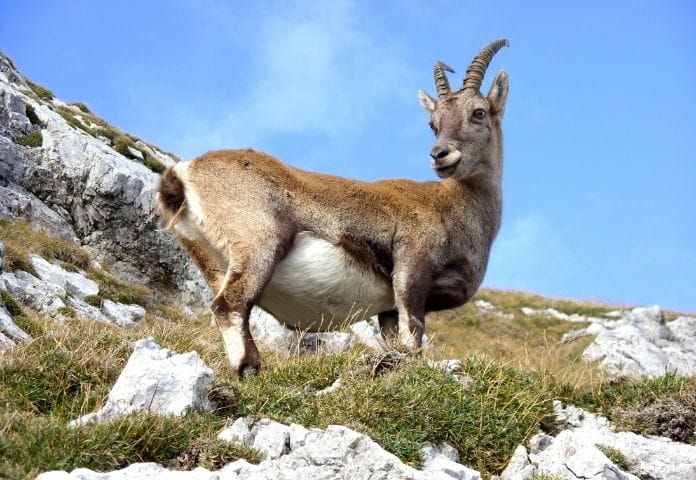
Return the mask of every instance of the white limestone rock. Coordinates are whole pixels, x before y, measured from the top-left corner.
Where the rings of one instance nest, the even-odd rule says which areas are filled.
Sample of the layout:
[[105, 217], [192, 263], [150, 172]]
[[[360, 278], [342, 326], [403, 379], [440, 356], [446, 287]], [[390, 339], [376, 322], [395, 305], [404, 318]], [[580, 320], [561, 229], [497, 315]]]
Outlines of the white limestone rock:
[[0, 350], [1, 350], [8, 347], [15, 346], [16, 342], [11, 339], [12, 338], [7, 337], [4, 333], [0, 332]]
[[136, 341], [134, 351], [110, 392], [106, 404], [99, 411], [83, 416], [69, 423], [69, 427], [75, 427], [92, 423], [106, 422], [137, 411], [147, 411], [164, 415], [183, 415], [190, 409], [210, 410], [211, 406], [207, 396], [211, 389], [214, 376], [212, 370], [208, 368], [196, 352], [177, 354], [165, 348], [161, 348], [152, 338]]
[[43, 473], [36, 477], [37, 480], [236, 480], [239, 478], [232, 470], [226, 469], [222, 469], [216, 472], [212, 472], [200, 467], [190, 471], [183, 471], [169, 470], [156, 463], [135, 463], [123, 469], [106, 473], [96, 472], [90, 469], [84, 468], [78, 468], [69, 473], [61, 471], [53, 471]]
[[420, 471], [403, 464], [397, 457], [386, 451], [368, 437], [343, 426], [331, 426], [324, 430], [314, 428], [308, 429], [299, 425], [287, 426], [267, 419], [255, 420], [248, 418], [239, 418], [229, 427], [221, 432], [218, 437], [223, 440], [239, 442], [262, 452], [264, 459], [259, 465], [242, 464], [234, 468], [240, 479], [328, 479], [339, 478], [362, 479], [382, 479], [443, 480], [462, 479], [471, 480], [480, 479], [479, 473], [456, 463], [457, 451], [448, 445], [428, 446], [422, 454], [428, 456], [431, 467]]
[[86, 296], [99, 294], [99, 289], [97, 283], [87, 278], [83, 272], [71, 272], [66, 270], [56, 263], [51, 263], [41, 257], [36, 255], [31, 255], [31, 261], [33, 266], [40, 278], [44, 281], [60, 287], [67, 292], [69, 292], [82, 300]]
[[583, 353], [583, 359], [590, 361], [599, 361], [610, 376], [647, 377], [653, 378], [672, 372], [687, 376], [696, 375], [696, 341], [692, 332], [688, 335], [688, 330], [696, 324], [696, 320], [683, 317], [675, 324], [675, 332], [665, 323], [659, 307], [638, 308], [626, 313], [617, 320], [594, 323], [586, 329], [587, 333], [595, 335], [595, 340]]
[[536, 468], [530, 463], [529, 456], [527, 449], [523, 445], [519, 445], [515, 450], [508, 464], [499, 477], [503, 480], [524, 480], [533, 476], [536, 472]]
[[136, 325], [136, 323], [144, 318], [146, 313], [145, 309], [139, 305], [132, 304], [130, 305], [120, 303], [105, 299], [102, 306], [102, 312], [108, 319], [122, 327], [132, 327]]
[[[672, 441], [661, 437], [645, 437], [629, 432], [617, 432], [606, 418], [572, 406], [564, 406], [559, 402], [554, 402], [554, 408], [558, 420], [563, 429], [555, 438], [541, 432], [530, 439], [530, 451], [519, 445], [501, 477], [504, 480], [523, 480], [535, 474], [555, 475], [565, 479], [626, 479], [649, 478], [655, 480], [690, 480], [696, 478], [696, 446]], [[601, 449], [610, 448], [620, 451], [631, 466], [630, 472], [623, 471], [609, 460]]]
[[623, 471], [603, 454], [594, 444], [583, 437], [570, 430], [563, 430], [549, 446], [539, 453], [530, 455], [531, 463], [537, 465], [538, 473], [557, 476], [570, 480], [588, 479], [597, 480], [640, 480], [635, 475]]
[[238, 418], [231, 426], [221, 432], [217, 437], [222, 440], [240, 443], [258, 450], [264, 459], [276, 459], [288, 452], [290, 447], [290, 427], [275, 421], [268, 419], [261, 419], [257, 421], [246, 418]]
[[301, 346], [303, 350], [320, 353], [338, 353], [346, 350], [353, 344], [353, 337], [350, 333], [344, 332], [319, 332], [315, 333], [306, 333], [301, 336]]
[[252, 335], [255, 340], [267, 346], [277, 352], [284, 355], [289, 355], [296, 351], [298, 343], [298, 338], [296, 332], [287, 328], [272, 316], [261, 308], [254, 307], [250, 315], [250, 326]]
[[62, 299], [66, 296], [66, 290], [60, 286], [50, 283], [45, 282], [24, 271], [17, 271], [13, 272], [4, 272], [0, 276], [6, 290], [20, 302], [33, 308], [40, 313], [51, 316], [55, 316], [61, 308], [66, 306]]

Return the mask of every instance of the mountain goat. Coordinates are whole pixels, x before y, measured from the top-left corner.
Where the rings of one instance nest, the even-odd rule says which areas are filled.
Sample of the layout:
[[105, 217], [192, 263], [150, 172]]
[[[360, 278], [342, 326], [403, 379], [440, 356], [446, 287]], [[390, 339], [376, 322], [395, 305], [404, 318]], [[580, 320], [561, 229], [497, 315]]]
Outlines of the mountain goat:
[[192, 161], [177, 164], [162, 174], [157, 200], [164, 220], [201, 270], [215, 297], [211, 307], [222, 335], [229, 362], [240, 377], [258, 372], [262, 361], [250, 332], [249, 315], [253, 305], [260, 305], [288, 327], [310, 331], [333, 330], [352, 318], [377, 315], [384, 338], [397, 337], [402, 344], [415, 351], [421, 347], [426, 312], [462, 306], [475, 293], [484, 277], [490, 250], [500, 225], [502, 198], [502, 122], [508, 91], [508, 73], [498, 72], [486, 97], [479, 90], [492, 56], [509, 43], [504, 38], [489, 43], [470, 62], [461, 89], [452, 93], [445, 72], [453, 70], [438, 61], [434, 69], [437, 99], [419, 90], [420, 103], [428, 113], [437, 140], [431, 150], [431, 166], [442, 181], [383, 180], [370, 183], [296, 169], [268, 155], [250, 149], [213, 151]]

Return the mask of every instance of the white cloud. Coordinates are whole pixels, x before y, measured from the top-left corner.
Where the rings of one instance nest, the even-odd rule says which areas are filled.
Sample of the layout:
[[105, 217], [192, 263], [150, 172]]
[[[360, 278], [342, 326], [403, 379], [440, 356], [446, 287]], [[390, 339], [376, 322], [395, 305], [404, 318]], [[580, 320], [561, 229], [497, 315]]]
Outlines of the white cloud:
[[404, 93], [398, 86], [410, 71], [403, 46], [371, 25], [368, 16], [350, 1], [304, 2], [290, 6], [279, 4], [257, 19], [259, 31], [249, 47], [253, 53], [246, 70], [233, 73], [245, 79], [247, 87], [236, 93], [229, 104], [220, 106], [220, 111], [227, 112], [222, 118], [208, 120], [197, 128], [185, 142], [207, 143], [209, 147], [263, 145], [263, 141], [285, 134], [325, 135], [335, 139], [361, 126], [367, 116]]

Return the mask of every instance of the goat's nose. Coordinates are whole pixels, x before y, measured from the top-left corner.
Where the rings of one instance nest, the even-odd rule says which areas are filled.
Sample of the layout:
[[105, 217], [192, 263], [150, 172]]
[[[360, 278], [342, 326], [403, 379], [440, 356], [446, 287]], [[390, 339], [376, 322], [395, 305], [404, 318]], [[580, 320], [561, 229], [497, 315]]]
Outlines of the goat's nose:
[[450, 153], [449, 148], [445, 145], [435, 145], [431, 150], [430, 154], [432, 158], [436, 161], [445, 157]]

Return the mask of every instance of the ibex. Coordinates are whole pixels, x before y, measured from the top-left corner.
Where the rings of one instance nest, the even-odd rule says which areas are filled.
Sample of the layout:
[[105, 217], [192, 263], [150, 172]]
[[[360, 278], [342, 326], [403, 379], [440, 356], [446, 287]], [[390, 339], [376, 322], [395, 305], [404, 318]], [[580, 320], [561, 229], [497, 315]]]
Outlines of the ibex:
[[499, 71], [486, 97], [479, 90], [492, 56], [509, 43], [504, 38], [491, 42], [474, 57], [466, 72], [461, 89], [452, 93], [445, 72], [453, 70], [439, 61], [434, 67], [437, 100], [419, 90], [420, 102], [430, 116], [430, 125], [436, 137], [429, 162], [442, 181], [383, 180], [370, 183], [300, 170], [253, 149], [212, 151], [190, 162], [177, 164], [163, 173], [157, 198], [163, 217], [202, 272], [215, 296], [211, 308], [224, 341], [228, 360], [239, 376], [257, 373], [262, 363], [250, 331], [249, 316], [253, 305], [260, 305], [288, 327], [310, 331], [334, 330], [360, 310], [363, 316], [377, 315], [383, 337], [396, 338], [412, 351], [421, 348], [426, 312], [457, 307], [469, 300], [481, 284], [501, 218], [502, 138], [501, 124], [509, 88], [507, 72]]

